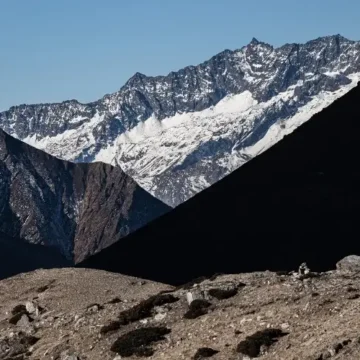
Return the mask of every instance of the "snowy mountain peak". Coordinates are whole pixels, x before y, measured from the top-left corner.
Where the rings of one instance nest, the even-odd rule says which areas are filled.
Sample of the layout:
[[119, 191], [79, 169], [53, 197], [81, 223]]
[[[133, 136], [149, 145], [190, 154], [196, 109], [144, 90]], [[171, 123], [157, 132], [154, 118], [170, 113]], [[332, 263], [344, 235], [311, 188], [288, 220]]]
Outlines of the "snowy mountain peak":
[[260, 42], [254, 37], [253, 37], [249, 45], [258, 45]]
[[26, 105], [13, 108], [0, 114], [0, 126], [8, 133], [58, 157], [75, 161], [102, 161], [119, 165], [143, 187], [168, 204], [175, 206], [221, 178], [280, 139], [325, 106], [351, 89], [360, 77], [360, 43], [346, 39], [339, 34], [316, 39], [303, 44], [288, 44], [275, 48], [254, 38], [251, 43], [237, 50], [226, 50], [196, 66], [189, 66], [165, 76], [150, 77], [137, 72], [118, 92], [108, 95], [93, 103], [83, 104], [73, 101], [56, 104]]
[[124, 87], [121, 89], [126, 90], [133, 88], [136, 88], [140, 86], [142, 86], [142, 82], [148, 77], [146, 75], [139, 72], [136, 72], [126, 83]]

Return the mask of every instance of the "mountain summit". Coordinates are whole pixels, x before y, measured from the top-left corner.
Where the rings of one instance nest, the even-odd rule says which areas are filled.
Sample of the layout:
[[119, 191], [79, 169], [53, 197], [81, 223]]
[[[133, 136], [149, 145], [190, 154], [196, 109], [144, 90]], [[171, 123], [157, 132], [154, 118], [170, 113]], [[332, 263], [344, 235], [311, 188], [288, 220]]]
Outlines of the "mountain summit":
[[145, 189], [158, 198], [172, 206], [176, 206], [216, 182], [268, 148], [355, 86], [360, 77], [360, 43], [337, 35], [318, 38], [303, 44], [287, 44], [277, 48], [254, 39], [246, 46], [234, 51], [226, 50], [197, 66], [190, 66], [164, 76], [149, 77], [137, 72], [118, 92], [106, 96], [95, 102], [87, 104], [71, 101], [58, 104], [20, 105], [0, 114], [0, 127], [15, 137], [60, 158], [78, 162], [101, 161], [119, 166]]

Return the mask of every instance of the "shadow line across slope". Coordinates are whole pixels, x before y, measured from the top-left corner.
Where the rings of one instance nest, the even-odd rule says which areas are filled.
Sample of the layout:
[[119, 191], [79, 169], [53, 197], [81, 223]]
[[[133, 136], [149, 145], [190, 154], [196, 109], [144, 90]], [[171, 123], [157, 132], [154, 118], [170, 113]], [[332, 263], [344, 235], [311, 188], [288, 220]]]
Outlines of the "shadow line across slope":
[[289, 270], [297, 268], [304, 260], [315, 270], [326, 270], [334, 267], [336, 261], [351, 253], [360, 253], [360, 220], [360, 145], [359, 141], [360, 127], [360, 88], [359, 83], [357, 87], [325, 109], [280, 142], [224, 179], [123, 240], [80, 264], [81, 267], [99, 268], [177, 285], [199, 276], [217, 273], [233, 273], [262, 270]]

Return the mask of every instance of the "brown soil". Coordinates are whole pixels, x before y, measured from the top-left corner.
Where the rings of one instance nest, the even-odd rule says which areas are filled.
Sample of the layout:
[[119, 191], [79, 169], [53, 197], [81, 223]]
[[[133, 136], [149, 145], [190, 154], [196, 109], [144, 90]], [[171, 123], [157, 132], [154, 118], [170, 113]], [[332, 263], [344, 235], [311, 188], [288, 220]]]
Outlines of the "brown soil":
[[[57, 270], [41, 270], [0, 281], [0, 359], [65, 360], [107, 360], [142, 357], [171, 360], [202, 358], [207, 354], [214, 360], [240, 360], [252, 357], [267, 360], [320, 360], [324, 359], [347, 360], [360, 359], [360, 273], [335, 271], [312, 276], [299, 277], [268, 272], [219, 276], [214, 280], [205, 280], [186, 289], [182, 288], [175, 289], [165, 285], [100, 271], [68, 268]], [[194, 319], [183, 318], [189, 310], [187, 292], [210, 303], [205, 312]], [[135, 317], [133, 321], [118, 324], [112, 328], [112, 322], [118, 322], [124, 312], [130, 313], [139, 311], [139, 304], [150, 304], [146, 309], [146, 316]], [[172, 295], [180, 301], [153, 301], [159, 293]], [[20, 310], [22, 317], [16, 325], [8, 322]], [[210, 295], [231, 294], [230, 298]], [[9, 346], [17, 351], [12, 358]], [[109, 331], [100, 331], [106, 325], [110, 325]]]

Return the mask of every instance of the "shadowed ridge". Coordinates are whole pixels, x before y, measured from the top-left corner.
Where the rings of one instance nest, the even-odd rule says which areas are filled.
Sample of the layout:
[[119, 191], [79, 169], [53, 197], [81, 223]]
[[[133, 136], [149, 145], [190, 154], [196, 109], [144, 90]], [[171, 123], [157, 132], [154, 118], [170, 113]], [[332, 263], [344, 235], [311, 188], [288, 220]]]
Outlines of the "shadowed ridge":
[[67, 260], [55, 249], [38, 245], [29, 244], [17, 239], [11, 238], [0, 232], [0, 280], [20, 273], [32, 271], [39, 268], [58, 268], [67, 267], [71, 265], [70, 261]]
[[123, 172], [121, 168], [102, 163], [82, 164], [63, 161], [30, 146], [14, 138], [0, 129], [0, 232], [5, 243], [5, 237], [19, 239], [31, 244], [44, 245], [55, 249], [73, 263], [78, 262], [112, 244], [170, 209], [170, 208], [144, 190], [130, 177]]
[[90, 258], [80, 265], [84, 267], [97, 268], [134, 275], [173, 284], [183, 283], [193, 278], [218, 272], [234, 273], [258, 270], [290, 270], [298, 267], [301, 262], [307, 261], [311, 267], [317, 270], [329, 269], [342, 257], [351, 253], [360, 253], [358, 214], [360, 210], [360, 168], [359, 164], [360, 146], [358, 141], [360, 130], [360, 85], [331, 105], [273, 147], [224, 179], [167, 214], [96, 256]]

